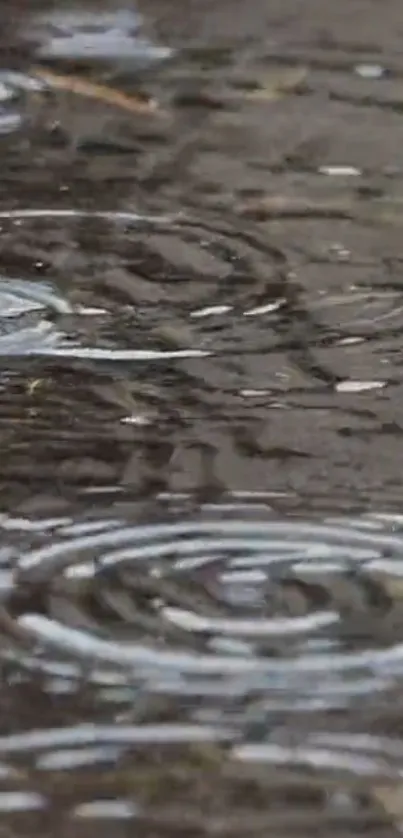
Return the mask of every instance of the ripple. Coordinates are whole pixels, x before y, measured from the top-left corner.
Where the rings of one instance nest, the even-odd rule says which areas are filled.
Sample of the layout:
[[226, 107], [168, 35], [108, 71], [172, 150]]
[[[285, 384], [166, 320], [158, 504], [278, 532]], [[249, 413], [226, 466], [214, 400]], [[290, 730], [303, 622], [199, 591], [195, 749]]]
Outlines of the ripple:
[[128, 350], [106, 349], [94, 347], [86, 347], [72, 346], [66, 342], [61, 341], [59, 346], [47, 346], [41, 345], [35, 346], [35, 333], [29, 332], [28, 337], [33, 340], [27, 346], [15, 339], [10, 342], [4, 340], [0, 342], [0, 354], [4, 356], [29, 356], [72, 359], [86, 359], [96, 361], [120, 362], [133, 361], [137, 362], [170, 359], [202, 358], [209, 357], [212, 353], [206, 351], [193, 349], [185, 350], [160, 351], [156, 350]]
[[[107, 210], [89, 211], [72, 208], [60, 209], [24, 207], [11, 210], [0, 210], [6, 251], [11, 250], [12, 264], [21, 264], [20, 285], [9, 285], [4, 291], [26, 300], [34, 312], [38, 305], [38, 322], [18, 323], [0, 336], [0, 355], [14, 364], [16, 359], [32, 358], [42, 363], [63, 361], [67, 367], [77, 361], [100, 366], [104, 361], [119, 365], [142, 364], [149, 369], [151, 363], [169, 361], [177, 372], [179, 382], [183, 374], [180, 362], [218, 360], [203, 371], [204, 386], [211, 388], [210, 380], [225, 368], [235, 347], [233, 339], [205, 336], [200, 319], [192, 317], [193, 303], [205, 302], [220, 275], [225, 283], [215, 291], [219, 297], [232, 276], [258, 269], [262, 288], [255, 297], [259, 304], [266, 281], [267, 267], [263, 278], [263, 262], [268, 263], [276, 281], [284, 261], [280, 251], [263, 241], [254, 232], [236, 231], [226, 223], [218, 227], [208, 218], [193, 218], [181, 212], [163, 215]], [[262, 317], [276, 317], [284, 302], [273, 301], [264, 288], [264, 304], [256, 306], [244, 289], [237, 303], [236, 317], [242, 321], [253, 315], [261, 322], [255, 329], [257, 348], [266, 335]], [[165, 408], [164, 393], [150, 413], [134, 410], [120, 420], [130, 424], [151, 425]], [[162, 323], [155, 320], [154, 291], [162, 281], [173, 290], [167, 299]], [[201, 279], [196, 301], [189, 298], [189, 279]], [[79, 268], [73, 276], [64, 269], [69, 260]], [[36, 276], [31, 278], [32, 262], [36, 265]], [[27, 266], [26, 253], [32, 252], [32, 259]], [[97, 227], [95, 252], [92, 236]], [[46, 282], [40, 277], [43, 270]]]
[[[57, 561], [63, 565], [70, 561], [69, 555], [72, 551], [77, 558], [79, 552], [92, 548], [114, 546], [128, 542], [130, 546], [124, 551], [107, 553], [102, 560], [107, 567], [121, 562], [142, 560], [175, 552], [177, 558], [183, 554], [188, 557], [200, 554], [199, 562], [204, 563], [212, 560], [211, 553], [218, 551], [241, 551], [241, 557], [230, 558], [232, 566], [247, 566], [250, 562], [255, 566], [261, 562], [265, 565], [275, 561], [291, 562], [297, 559], [340, 559], [340, 553], [345, 547], [347, 560], [369, 560], [379, 558], [379, 550], [389, 549], [398, 551], [402, 549], [403, 539], [397, 532], [368, 532], [366, 527], [357, 528], [297, 521], [243, 522], [219, 520], [221, 521], [184, 522], [128, 527], [86, 536], [66, 542], [60, 541], [26, 553], [20, 558], [19, 569], [25, 571], [37, 570], [41, 576], [49, 572], [49, 564]], [[200, 536], [187, 542], [178, 541], [181, 536], [195, 536]], [[153, 537], [156, 543], [149, 543]], [[250, 552], [254, 557], [249, 559]]]
[[[193, 3], [181, 20], [171, 4], [151, 4], [162, 46], [143, 40], [141, 17], [134, 12], [32, 12], [20, 20], [36, 57], [60, 63], [109, 64], [108, 72], [155, 62], [144, 83], [169, 120], [145, 120], [50, 90], [33, 77], [2, 74], [0, 130], [19, 131], [16, 143], [3, 138], [5, 191], [0, 220], [4, 283], [0, 282], [2, 476], [3, 502], [0, 529], [6, 546], [0, 549], [0, 754], [2, 827], [11, 832], [4, 813], [28, 812], [30, 833], [52, 829], [42, 815], [45, 800], [62, 833], [96, 830], [127, 834], [126, 822], [141, 818], [141, 829], [159, 835], [262, 836], [387, 834], [401, 827], [403, 626], [403, 531], [401, 514], [324, 518], [324, 510], [401, 509], [401, 469], [397, 455], [401, 429], [401, 168], [398, 9], [350, 18], [332, 4], [316, 4], [315, 17], [288, 15], [287, 27], [279, 26], [279, 5], [257, 2], [252, 8]], [[165, 42], [178, 46], [175, 62], [157, 65], [173, 54]], [[24, 118], [11, 114], [14, 99]], [[130, 74], [129, 89], [143, 78]], [[229, 491], [247, 485], [252, 493]]]
[[[46, 752], [37, 758], [36, 763], [37, 770], [71, 770], [88, 765], [95, 765], [101, 763], [114, 763], [122, 755], [122, 747], [118, 747], [109, 745], [102, 745], [104, 746], [81, 748], [67, 748]], [[74, 745], [74, 741], [69, 744]]]
[[[203, 790], [215, 786], [237, 792], [224, 833], [251, 822], [255, 830], [271, 822], [273, 813], [265, 795], [296, 793], [295, 825], [289, 809], [274, 810], [274, 819], [292, 832], [302, 814], [313, 826], [323, 797], [322, 819], [350, 817], [354, 825], [362, 816], [357, 797], [370, 788], [382, 804], [382, 788], [401, 782], [402, 741], [386, 728], [403, 676], [403, 613], [401, 588], [392, 586], [402, 573], [403, 527], [401, 515], [371, 514], [315, 520], [276, 516], [247, 494], [238, 493], [229, 504], [210, 503], [178, 521], [178, 508], [165, 506], [165, 519], [150, 523], [138, 506], [138, 520], [129, 522], [119, 515], [53, 518], [31, 529], [23, 518], [4, 516], [0, 521], [15, 540], [29, 539], [18, 553], [4, 557], [4, 571], [11, 573], [11, 584], [2, 594], [0, 629], [4, 633], [0, 662], [13, 676], [14, 691], [39, 676], [41, 695], [48, 695], [52, 706], [76, 707], [84, 687], [85, 701], [95, 701], [98, 718], [87, 709], [72, 723], [63, 710], [62, 722], [46, 718], [27, 727], [0, 731], [0, 751], [6, 782], [20, 783], [13, 766], [28, 765], [48, 807], [60, 788], [75, 787], [67, 815], [75, 822], [135, 821], [139, 817], [155, 824], [218, 826], [214, 815], [206, 814]], [[251, 812], [250, 789], [265, 796], [262, 810]], [[315, 797], [308, 809], [298, 802], [298, 789]], [[176, 778], [168, 800], [164, 791], [167, 777]], [[9, 812], [19, 810], [17, 797], [4, 802]], [[28, 796], [24, 806], [36, 808]]]
[[[78, 323], [91, 315], [95, 323], [104, 323], [106, 318], [112, 319], [113, 303], [110, 309], [97, 305], [84, 305], [68, 300], [72, 289], [57, 289], [54, 284], [27, 277], [19, 279], [5, 277], [0, 280], [0, 300], [3, 304], [1, 314], [4, 318], [19, 317], [14, 328], [0, 327], [0, 354], [4, 357], [25, 357], [74, 359], [101, 362], [150, 362], [158, 360], [202, 358], [210, 356], [212, 352], [203, 348], [173, 346], [161, 349], [114, 346], [109, 339], [106, 346], [82, 346], [75, 334], [83, 332], [86, 340], [85, 328]], [[132, 212], [106, 211], [89, 211], [74, 209], [54, 209], [25, 208], [16, 210], [0, 210], [0, 219], [15, 225], [12, 235], [13, 260], [18, 259], [21, 246], [25, 248], [25, 239], [29, 240], [29, 247], [35, 246], [32, 237], [37, 235], [31, 225], [43, 220], [51, 239], [59, 222], [92, 223], [106, 223], [124, 230], [131, 228], [135, 230], [145, 225], [155, 230], [162, 228], [171, 229], [181, 218], [180, 214], [154, 216]], [[37, 321], [25, 323], [19, 316], [26, 313], [34, 315], [38, 311]], [[46, 264], [48, 253], [44, 250], [43, 257], [35, 263], [39, 270]], [[55, 314], [59, 316], [61, 329], [45, 316]], [[71, 229], [73, 237], [78, 232]]]
[[210, 632], [222, 634], [238, 635], [255, 637], [261, 635], [266, 637], [311, 631], [316, 628], [321, 628], [329, 626], [338, 621], [338, 616], [332, 613], [300, 618], [288, 619], [284, 618], [276, 619], [250, 619], [250, 620], [213, 618], [196, 615], [182, 609], [165, 607], [161, 611], [167, 620], [189, 631], [198, 632]]
[[78, 726], [34, 731], [2, 737], [0, 737], [0, 751], [7, 753], [14, 753], [58, 747], [65, 745], [71, 747], [75, 745], [119, 743], [129, 746], [134, 744], [151, 743], [200, 742], [231, 739], [235, 736], [232, 730], [220, 731], [211, 727], [199, 725], [144, 725], [140, 726], [118, 725], [105, 726], [93, 724], [83, 724]]
[[0, 307], [1, 317], [13, 317], [29, 311], [34, 311], [39, 309], [48, 308], [60, 314], [68, 314], [72, 313], [72, 308], [67, 301], [55, 294], [54, 290], [51, 285], [41, 282], [34, 282], [27, 280], [0, 278]]
[[[325, 769], [335, 773], [341, 770], [360, 776], [384, 776], [386, 767], [383, 760], [351, 754], [339, 754], [332, 749], [308, 748], [306, 745], [300, 748], [265, 744], [266, 745], [243, 745], [236, 747], [233, 751], [233, 757], [241, 762], [247, 762], [280, 765], [294, 765], [305, 766], [321, 770]], [[396, 776], [395, 772], [391, 776]]]
[[87, 632], [62, 626], [55, 621], [38, 615], [27, 614], [19, 618], [18, 624], [37, 640], [73, 654], [89, 659], [133, 668], [145, 673], [154, 669], [174, 669], [182, 673], [209, 675], [261, 673], [267, 675], [287, 675], [325, 673], [330, 665], [333, 673], [356, 671], [364, 668], [375, 673], [396, 669], [398, 673], [403, 671], [403, 643], [397, 644], [385, 651], [370, 650], [366, 652], [343, 654], [306, 655], [297, 659], [276, 661], [250, 657], [211, 655], [181, 652], [159, 652], [143, 645], [126, 643], [123, 647], [115, 643], [98, 639]]
[[[145, 683], [152, 692], [209, 695], [265, 689], [268, 696], [281, 689], [291, 697], [309, 697], [335, 703], [389, 688], [403, 673], [403, 635], [394, 623], [387, 630], [388, 613], [394, 606], [392, 577], [401, 575], [403, 540], [400, 518], [369, 516], [350, 520], [341, 518], [320, 522], [293, 519], [257, 521], [225, 520], [225, 511], [222, 518], [121, 526], [113, 519], [100, 530], [95, 522], [57, 525], [41, 546], [22, 552], [3, 592], [3, 600], [18, 633], [34, 644], [32, 656], [19, 656], [22, 667], [47, 669], [56, 677], [64, 677], [52, 661], [53, 654], [67, 656], [78, 664], [78, 669], [66, 669], [66, 677], [79, 677], [79, 666], [92, 662], [94, 682], [106, 683], [100, 667], [122, 672], [109, 685]], [[40, 612], [29, 606], [16, 606], [20, 590], [25, 598], [39, 586], [47, 590]], [[356, 642], [345, 643], [355, 625], [354, 610], [360, 615], [361, 627]], [[374, 591], [383, 604], [381, 610], [373, 605]], [[102, 621], [97, 614], [98, 606], [104, 611]]]
[[0, 218], [13, 220], [36, 219], [46, 218], [53, 219], [78, 219], [83, 218], [107, 220], [112, 222], [134, 224], [143, 221], [154, 223], [169, 223], [181, 216], [169, 215], [149, 215], [132, 212], [112, 211], [87, 211], [73, 208], [68, 209], [22, 208], [11, 210], [0, 210]]

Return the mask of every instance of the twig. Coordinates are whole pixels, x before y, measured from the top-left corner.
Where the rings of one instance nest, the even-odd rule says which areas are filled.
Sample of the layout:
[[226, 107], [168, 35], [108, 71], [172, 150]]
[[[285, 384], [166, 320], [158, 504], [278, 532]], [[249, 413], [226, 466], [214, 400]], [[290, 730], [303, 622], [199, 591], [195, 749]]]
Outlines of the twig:
[[50, 87], [54, 89], [70, 92], [80, 96], [96, 99], [110, 105], [115, 106], [132, 113], [140, 113], [149, 114], [158, 111], [158, 103], [153, 99], [145, 100], [134, 94], [128, 95], [111, 87], [97, 84], [77, 76], [59, 74], [41, 67], [35, 67], [34, 70], [35, 75], [44, 81]]

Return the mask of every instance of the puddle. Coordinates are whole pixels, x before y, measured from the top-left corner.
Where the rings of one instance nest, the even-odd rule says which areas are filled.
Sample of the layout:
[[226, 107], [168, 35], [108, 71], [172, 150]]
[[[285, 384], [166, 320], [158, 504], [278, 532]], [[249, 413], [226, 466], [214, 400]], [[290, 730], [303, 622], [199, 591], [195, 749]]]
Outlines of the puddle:
[[1, 5], [0, 150], [2, 165], [0, 204], [0, 672], [0, 827], [10, 836], [123, 837], [134, 829], [155, 836], [306, 835], [399, 834], [402, 828], [403, 524], [400, 456], [402, 375], [402, 188], [400, 4], [333, 4], [317, 0], [296, 14], [295, 1], [245, 4], [216, 0], [207, 4], [139, 2], [138, 6], [42, 4], [33, 10]]

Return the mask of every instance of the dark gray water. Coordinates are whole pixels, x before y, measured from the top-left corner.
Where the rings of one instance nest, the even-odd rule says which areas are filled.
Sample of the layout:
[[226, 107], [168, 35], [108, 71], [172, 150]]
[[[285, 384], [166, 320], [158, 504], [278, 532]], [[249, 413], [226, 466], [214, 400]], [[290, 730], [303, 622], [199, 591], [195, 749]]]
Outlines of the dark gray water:
[[398, 836], [403, 824], [403, 535], [401, 462], [403, 137], [400, 3], [251, 0], [94, 5], [0, 3], [0, 179], [0, 832], [8, 836], [153, 836], [313, 836]]

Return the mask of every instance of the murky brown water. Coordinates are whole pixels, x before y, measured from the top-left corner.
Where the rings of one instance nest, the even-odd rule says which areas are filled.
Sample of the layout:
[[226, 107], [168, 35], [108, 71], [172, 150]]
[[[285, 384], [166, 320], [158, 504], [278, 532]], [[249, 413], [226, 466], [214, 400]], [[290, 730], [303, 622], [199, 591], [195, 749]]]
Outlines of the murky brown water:
[[403, 288], [403, 26], [399, 1], [253, 0], [151, 0], [134, 4], [3, 3], [0, 48], [0, 449], [0, 836], [108, 836], [216, 836], [396, 836], [403, 830], [403, 537], [401, 444]]

